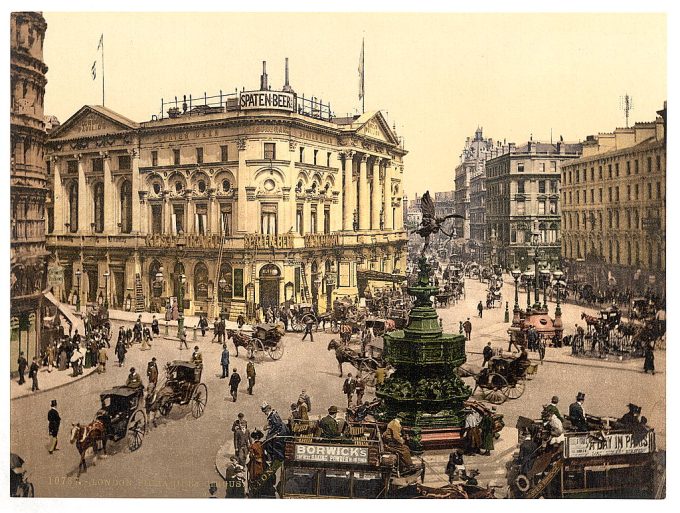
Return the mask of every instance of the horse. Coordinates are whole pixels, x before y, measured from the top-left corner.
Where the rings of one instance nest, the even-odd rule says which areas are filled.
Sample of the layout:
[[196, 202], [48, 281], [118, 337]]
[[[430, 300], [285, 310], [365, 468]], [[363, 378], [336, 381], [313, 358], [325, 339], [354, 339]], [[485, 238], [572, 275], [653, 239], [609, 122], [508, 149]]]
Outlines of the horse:
[[583, 321], [584, 319], [588, 328], [592, 328], [596, 330], [599, 328], [600, 324], [600, 319], [597, 317], [589, 315], [582, 311], [581, 318]]
[[75, 445], [80, 455], [80, 461], [78, 469], [78, 477], [81, 473], [81, 469], [86, 472], [87, 468], [85, 457], [87, 450], [92, 446], [93, 452], [97, 453], [97, 442], [101, 441], [104, 453], [106, 456], [106, 446], [107, 440], [105, 427], [102, 421], [97, 419], [86, 426], [83, 426], [78, 423], [72, 425], [70, 437], [70, 443]]
[[238, 331], [232, 330], [227, 330], [227, 337], [232, 339], [236, 352], [236, 357], [238, 357], [239, 351], [239, 347], [243, 347], [245, 349], [249, 352], [253, 351], [252, 350], [252, 345], [250, 337]]
[[343, 363], [349, 363], [353, 365], [359, 356], [358, 352], [355, 351], [347, 347], [345, 347], [336, 339], [332, 339], [328, 345], [327, 350], [334, 350], [336, 358], [338, 362], [340, 372], [339, 377], [343, 377], [342, 367]]

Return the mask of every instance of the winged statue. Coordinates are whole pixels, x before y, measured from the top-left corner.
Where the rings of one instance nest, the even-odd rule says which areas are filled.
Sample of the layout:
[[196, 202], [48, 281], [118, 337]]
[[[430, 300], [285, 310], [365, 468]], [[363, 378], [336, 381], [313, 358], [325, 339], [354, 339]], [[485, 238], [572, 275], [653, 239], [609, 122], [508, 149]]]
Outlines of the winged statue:
[[421, 226], [411, 233], [417, 233], [425, 239], [425, 245], [422, 252], [429, 246], [429, 241], [430, 235], [435, 234], [441, 231], [444, 234], [449, 237], [453, 237], [455, 231], [447, 232], [443, 229], [443, 223], [449, 219], [453, 218], [462, 219], [466, 218], [459, 214], [450, 214], [444, 217], [436, 217], [435, 212], [435, 205], [428, 191], [427, 190], [421, 199], [421, 205], [422, 217]]

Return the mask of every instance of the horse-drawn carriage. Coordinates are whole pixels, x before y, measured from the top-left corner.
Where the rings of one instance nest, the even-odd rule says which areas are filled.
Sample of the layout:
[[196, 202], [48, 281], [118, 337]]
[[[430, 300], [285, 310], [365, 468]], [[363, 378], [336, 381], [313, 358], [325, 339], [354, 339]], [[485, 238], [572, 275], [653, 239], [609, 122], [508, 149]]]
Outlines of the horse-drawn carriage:
[[474, 393], [479, 387], [485, 400], [495, 404], [501, 404], [508, 399], [517, 399], [523, 395], [528, 377], [533, 376], [538, 368], [529, 360], [520, 356], [515, 357], [509, 356], [493, 356], [489, 362], [488, 367], [478, 369], [468, 366], [460, 366], [461, 377], [473, 377], [475, 384]]
[[362, 376], [366, 385], [371, 386], [375, 386], [377, 381], [376, 375], [377, 369], [387, 367], [382, 357], [382, 349], [376, 339], [366, 346], [367, 351], [363, 352], [347, 347], [337, 340], [333, 338], [328, 345], [327, 350], [334, 350], [339, 369], [339, 376], [343, 377], [342, 366], [344, 363], [348, 363], [357, 369]]
[[305, 326], [310, 320], [317, 328], [318, 326], [319, 320], [313, 305], [310, 303], [302, 303], [293, 305], [290, 309], [291, 318], [290, 319], [290, 325], [292, 330], [296, 332], [301, 332], [304, 330]]
[[630, 312], [629, 316], [631, 320], [641, 320], [646, 319], [653, 318], [656, 312], [656, 310], [647, 298], [643, 297], [636, 297], [631, 300], [630, 307]]
[[104, 329], [108, 332], [110, 332], [110, 322], [108, 309], [97, 303], [88, 303], [86, 310], [86, 321], [85, 323], [88, 330], [97, 330]]
[[245, 348], [249, 356], [259, 358], [266, 353], [273, 360], [278, 360], [282, 357], [284, 350], [282, 339], [285, 334], [285, 329], [281, 323], [261, 323], [253, 326], [251, 335], [242, 330], [227, 330], [228, 337], [232, 339], [236, 350], [236, 356], [238, 357], [239, 347]]
[[158, 411], [162, 416], [167, 416], [174, 405], [191, 405], [192, 416], [197, 419], [203, 415], [208, 397], [207, 387], [201, 380], [203, 365], [191, 362], [175, 360], [166, 364], [165, 370], [166, 374], [165, 382], [147, 397], [146, 407], [147, 412]]
[[147, 429], [147, 418], [143, 406], [143, 400], [144, 391], [143, 387], [117, 386], [100, 394], [101, 408], [97, 414], [97, 419], [102, 419], [107, 439], [117, 441], [127, 436], [127, 448], [132, 452], [140, 448]]

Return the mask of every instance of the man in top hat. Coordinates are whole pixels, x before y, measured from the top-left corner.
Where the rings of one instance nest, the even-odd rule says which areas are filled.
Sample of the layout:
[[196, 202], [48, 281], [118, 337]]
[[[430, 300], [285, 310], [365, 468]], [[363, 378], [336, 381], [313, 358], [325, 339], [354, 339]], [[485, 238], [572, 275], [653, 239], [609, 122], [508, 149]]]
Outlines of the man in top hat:
[[256, 380], [256, 372], [254, 362], [254, 357], [252, 354], [249, 356], [249, 360], [246, 367], [246, 374], [248, 381], [248, 394], [251, 395], [253, 394], [253, 388], [255, 384]]
[[18, 369], [19, 379], [18, 384], [21, 385], [25, 383], [24, 374], [28, 366], [28, 362], [24, 356], [24, 352], [23, 351], [19, 353], [18, 361], [17, 359]]
[[559, 399], [557, 396], [553, 396], [551, 400], [551, 404], [545, 407], [545, 410], [550, 413], [555, 415], [562, 423], [564, 422], [564, 418], [563, 417], [559, 411], [557, 405], [559, 401]]
[[338, 423], [336, 417], [339, 409], [335, 406], [328, 407], [328, 414], [322, 418], [319, 422], [319, 427], [321, 430], [321, 438], [336, 438], [340, 437], [340, 433]]
[[59, 430], [61, 418], [57, 410], [57, 401], [52, 399], [51, 403], [51, 407], [48, 413], [48, 432], [50, 437], [50, 441], [49, 454], [52, 454], [57, 448], [57, 438]]
[[589, 431], [589, 427], [585, 417], [585, 413], [583, 407], [583, 403], [585, 399], [585, 394], [579, 391], [576, 397], [576, 401], [569, 406], [569, 418], [575, 430], [579, 432], [584, 432]]

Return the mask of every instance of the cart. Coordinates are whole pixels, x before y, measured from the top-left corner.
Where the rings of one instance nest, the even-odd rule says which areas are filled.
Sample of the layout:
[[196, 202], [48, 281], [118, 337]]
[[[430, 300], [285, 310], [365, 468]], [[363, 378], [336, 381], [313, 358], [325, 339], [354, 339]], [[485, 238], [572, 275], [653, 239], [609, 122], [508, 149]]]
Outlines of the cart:
[[[467, 366], [460, 366], [462, 375], [473, 377], [475, 381], [474, 393], [479, 387], [485, 400], [495, 404], [501, 404], [508, 399], [517, 399], [523, 395], [525, 389], [528, 369], [532, 368], [532, 362], [515, 357], [493, 356], [489, 362], [488, 367], [477, 370]], [[536, 371], [537, 367], [533, 366], [532, 377]]]
[[147, 403], [147, 411], [156, 410], [166, 417], [175, 405], [191, 405], [191, 413], [194, 418], [199, 418], [203, 415], [208, 399], [207, 386], [201, 382], [202, 364], [197, 364], [192, 362], [175, 360], [166, 364], [166, 381], [154, 391]]
[[276, 324], [262, 323], [254, 326], [251, 341], [250, 354], [257, 352], [267, 353], [272, 360], [278, 360], [282, 357], [284, 350], [282, 339], [285, 333], [285, 330], [282, 324]]
[[102, 421], [105, 428], [107, 438], [115, 442], [126, 437], [128, 449], [133, 452], [140, 448], [147, 430], [147, 417], [143, 407], [143, 397], [144, 391], [143, 387], [136, 387], [118, 386], [100, 393], [101, 408], [97, 414], [97, 418]]
[[308, 320], [311, 319], [314, 325], [318, 328], [318, 319], [312, 304], [305, 303], [294, 305], [291, 309], [292, 316], [290, 325], [292, 330], [296, 332], [301, 332], [303, 331]]

